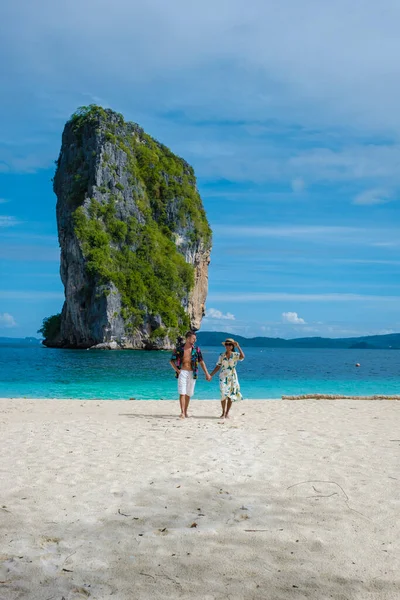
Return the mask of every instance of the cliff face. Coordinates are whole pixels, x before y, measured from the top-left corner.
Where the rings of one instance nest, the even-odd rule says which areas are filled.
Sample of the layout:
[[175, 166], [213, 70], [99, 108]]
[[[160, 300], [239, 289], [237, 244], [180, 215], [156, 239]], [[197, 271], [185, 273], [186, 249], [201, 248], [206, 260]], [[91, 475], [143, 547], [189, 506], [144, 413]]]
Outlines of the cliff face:
[[146, 134], [138, 125], [125, 122], [122, 115], [93, 106], [78, 111], [65, 126], [54, 182], [54, 190], [57, 196], [57, 218], [61, 257], [61, 276], [65, 290], [65, 302], [62, 310], [60, 333], [44, 343], [51, 346], [82, 348], [103, 344], [107, 347], [143, 348], [170, 348], [180, 333], [189, 328], [198, 329], [205, 311], [211, 244], [211, 233], [197, 188], [193, 168]]

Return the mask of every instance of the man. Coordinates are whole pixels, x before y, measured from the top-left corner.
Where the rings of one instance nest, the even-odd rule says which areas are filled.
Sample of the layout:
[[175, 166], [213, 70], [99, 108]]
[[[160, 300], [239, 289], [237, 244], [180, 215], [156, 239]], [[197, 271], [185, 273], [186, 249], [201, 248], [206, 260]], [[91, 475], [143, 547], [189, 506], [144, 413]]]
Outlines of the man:
[[188, 331], [185, 336], [185, 343], [178, 344], [171, 358], [170, 363], [176, 373], [176, 377], [178, 380], [178, 389], [181, 411], [180, 419], [188, 418], [187, 412], [191, 396], [193, 395], [198, 373], [198, 363], [202, 367], [207, 381], [210, 381], [211, 379], [199, 348], [195, 347], [196, 335], [193, 331]]

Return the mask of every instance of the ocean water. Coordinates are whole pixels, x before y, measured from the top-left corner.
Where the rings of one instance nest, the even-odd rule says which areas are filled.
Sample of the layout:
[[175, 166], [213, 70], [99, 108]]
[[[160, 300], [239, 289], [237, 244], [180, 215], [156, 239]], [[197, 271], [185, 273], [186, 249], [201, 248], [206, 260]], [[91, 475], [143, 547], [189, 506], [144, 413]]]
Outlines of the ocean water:
[[[46, 348], [38, 344], [7, 343], [0, 346], [0, 397], [108, 399], [177, 399], [177, 388], [174, 373], [169, 364], [170, 353], [165, 351], [157, 352], [140, 351], [60, 350]], [[353, 395], [400, 394], [400, 350], [281, 349], [244, 348], [247, 357], [237, 368], [244, 399], [279, 398], [283, 395], [326, 393]], [[195, 391], [194, 399], [214, 399], [219, 397], [218, 376], [208, 384], [201, 370]], [[201, 348], [210, 373], [214, 367], [220, 351], [218, 347]], [[358, 369], [356, 363], [362, 364]]]

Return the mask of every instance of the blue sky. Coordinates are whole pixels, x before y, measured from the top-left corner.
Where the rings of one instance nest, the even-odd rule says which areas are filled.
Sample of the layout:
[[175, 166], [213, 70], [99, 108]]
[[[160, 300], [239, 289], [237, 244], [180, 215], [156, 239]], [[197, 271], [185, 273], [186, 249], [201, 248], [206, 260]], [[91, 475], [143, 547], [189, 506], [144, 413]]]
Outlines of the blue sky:
[[63, 303], [52, 179], [64, 123], [78, 106], [96, 103], [110, 107], [139, 124], [194, 166], [204, 204], [214, 233], [207, 316], [201, 329], [228, 331], [241, 334], [292, 337], [319, 335], [334, 337], [400, 331], [400, 247], [399, 224], [400, 158], [400, 39], [398, 35], [400, 4], [394, 1], [357, 0], [328, 3], [317, 0], [255, 0], [149, 1], [125, 0], [71, 0], [63, 5], [48, 0], [0, 2], [0, 58], [0, 255], [0, 335], [19, 336], [34, 335], [44, 317], [59, 311]]

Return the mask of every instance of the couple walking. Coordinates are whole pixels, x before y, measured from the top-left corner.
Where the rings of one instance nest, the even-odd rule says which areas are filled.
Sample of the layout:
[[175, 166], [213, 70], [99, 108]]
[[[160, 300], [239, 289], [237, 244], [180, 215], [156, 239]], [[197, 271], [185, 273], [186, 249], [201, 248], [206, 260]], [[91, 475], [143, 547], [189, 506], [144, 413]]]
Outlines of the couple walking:
[[224, 341], [225, 352], [221, 353], [213, 371], [209, 374], [199, 347], [195, 346], [196, 336], [194, 332], [190, 331], [185, 334], [185, 341], [178, 344], [171, 358], [170, 364], [175, 370], [178, 381], [178, 389], [181, 412], [180, 419], [186, 418], [190, 399], [193, 394], [198, 374], [198, 364], [203, 370], [207, 381], [211, 381], [212, 377], [220, 370], [219, 379], [221, 397], [222, 413], [221, 418], [229, 418], [229, 413], [232, 403], [242, 399], [236, 368], [237, 362], [243, 360], [245, 356], [238, 343], [229, 338]]

